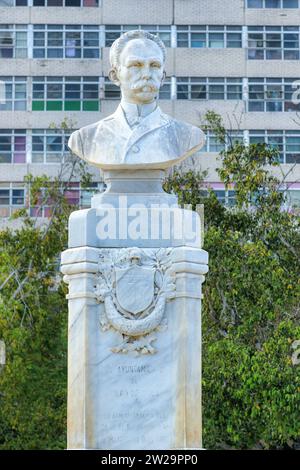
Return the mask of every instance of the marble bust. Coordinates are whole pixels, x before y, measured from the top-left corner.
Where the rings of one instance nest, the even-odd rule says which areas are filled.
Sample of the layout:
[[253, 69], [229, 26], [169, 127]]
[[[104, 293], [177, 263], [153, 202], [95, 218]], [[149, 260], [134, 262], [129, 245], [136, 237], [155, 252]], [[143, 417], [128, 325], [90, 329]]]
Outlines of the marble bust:
[[113, 114], [93, 124], [84, 127], [76, 131], [71, 135], [68, 144], [73, 153], [90, 163], [104, 170], [134, 169], [165, 169], [179, 163], [199, 150], [205, 144], [205, 134], [197, 127], [177, 120], [163, 113], [157, 104], [158, 93], [165, 77], [164, 67], [166, 56], [166, 50], [164, 45], [158, 37], [146, 31], [134, 30], [125, 33], [112, 44], [110, 51], [111, 70], [109, 76], [112, 82], [121, 88], [121, 103]]

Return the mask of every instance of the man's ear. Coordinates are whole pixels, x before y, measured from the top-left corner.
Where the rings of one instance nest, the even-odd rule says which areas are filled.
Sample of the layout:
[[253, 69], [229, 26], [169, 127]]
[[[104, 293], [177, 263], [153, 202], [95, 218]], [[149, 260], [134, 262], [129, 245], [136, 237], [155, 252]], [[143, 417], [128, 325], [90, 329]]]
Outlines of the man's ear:
[[163, 76], [161, 82], [161, 86], [163, 86], [166, 76], [166, 72], [164, 70], [163, 72]]
[[110, 70], [108, 76], [109, 78], [115, 85], [120, 86], [120, 82], [118, 78], [116, 68], [115, 70], [114, 68]]

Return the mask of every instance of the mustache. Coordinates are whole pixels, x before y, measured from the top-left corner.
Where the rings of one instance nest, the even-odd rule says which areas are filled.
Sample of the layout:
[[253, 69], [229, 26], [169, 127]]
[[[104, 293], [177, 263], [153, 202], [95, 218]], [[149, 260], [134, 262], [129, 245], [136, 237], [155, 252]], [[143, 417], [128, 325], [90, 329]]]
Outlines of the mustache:
[[132, 85], [131, 89], [134, 90], [141, 90], [145, 87], [149, 89], [149, 90], [153, 92], [158, 91], [159, 88], [156, 83], [152, 80], [140, 80], [138, 81]]

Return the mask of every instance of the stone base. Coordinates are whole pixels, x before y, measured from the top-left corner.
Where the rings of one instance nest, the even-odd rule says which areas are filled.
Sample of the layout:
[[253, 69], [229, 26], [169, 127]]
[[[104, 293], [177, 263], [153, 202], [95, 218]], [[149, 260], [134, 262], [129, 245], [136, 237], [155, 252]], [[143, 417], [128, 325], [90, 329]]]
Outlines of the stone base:
[[149, 171], [137, 170], [139, 171], [107, 171], [103, 173], [107, 187], [106, 191], [93, 196], [90, 209], [75, 211], [71, 214], [69, 222], [69, 248], [86, 246], [102, 248], [116, 248], [134, 246], [145, 248], [174, 247], [186, 246], [201, 247], [201, 228], [200, 217], [196, 212], [180, 208], [177, 202], [177, 197], [163, 191], [162, 184], [165, 172], [157, 170]]
[[[169, 249], [169, 267], [164, 271], [168, 277], [169, 286], [174, 283], [173, 289], [166, 289], [164, 314], [159, 324], [151, 331], [144, 335], [129, 337], [118, 331], [118, 315], [112, 316], [112, 325], [107, 320], [107, 309], [115, 304], [108, 304], [109, 294], [102, 292], [99, 279], [106, 268], [105, 259], [112, 254], [120, 255], [120, 249], [103, 249], [86, 246], [67, 250], [62, 255], [62, 271], [69, 286], [68, 426], [68, 449], [139, 450], [201, 449], [201, 287], [207, 268], [208, 257], [204, 250], [182, 246]], [[158, 248], [142, 250], [146, 258], [153, 253], [157, 256]], [[137, 284], [131, 286], [128, 282], [128, 296], [134, 295]], [[148, 293], [140, 283], [140, 298], [144, 299]], [[122, 291], [118, 293], [120, 304], [128, 300]], [[122, 328], [126, 328], [126, 320]]]

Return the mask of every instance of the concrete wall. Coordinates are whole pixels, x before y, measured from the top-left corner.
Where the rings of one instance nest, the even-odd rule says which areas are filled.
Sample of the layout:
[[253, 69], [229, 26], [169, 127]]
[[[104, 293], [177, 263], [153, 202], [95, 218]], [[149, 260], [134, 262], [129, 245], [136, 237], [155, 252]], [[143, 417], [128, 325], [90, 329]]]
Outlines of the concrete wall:
[[[58, 164], [16, 164], [12, 165], [6, 164], [0, 164], [0, 182], [22, 182], [27, 174], [31, 174], [35, 177], [46, 173], [49, 176], [54, 178], [54, 177], [58, 176], [61, 166]], [[99, 170], [92, 166], [88, 165], [88, 170], [92, 175], [94, 181], [99, 181]]]
[[102, 24], [102, 8], [87, 8], [69, 7], [65, 8], [59, 7], [20, 7], [12, 8], [0, 7], [0, 13], [1, 23], [14, 24], [30, 24], [28, 23], [47, 24]]
[[228, 1], [220, 0], [175, 0], [174, 5], [175, 3], [174, 23], [177, 24], [231, 24], [242, 25], [244, 20], [244, 0], [232, 0]]
[[51, 60], [23, 59], [0, 59], [0, 69], [2, 75], [16, 75], [39, 76], [53, 75], [62, 76], [101, 76], [103, 73], [102, 60], [92, 59], [88, 63], [83, 59], [55, 59]]
[[[246, 60], [246, 49], [194, 49], [184, 48], [172, 49], [168, 48], [167, 53], [166, 70], [167, 76], [222, 77], [288, 77], [295, 78], [299, 77], [299, 61], [295, 60], [283, 60], [270, 61], [256, 60]], [[87, 65], [84, 59], [45, 60], [27, 59], [0, 59], [0, 69], [2, 75], [18, 75], [37, 76], [54, 75], [53, 70], [57, 76], [107, 76], [110, 70], [109, 55], [109, 48], [104, 48], [102, 53], [103, 59], [97, 60], [90, 60]]]
[[[237, 129], [268, 129], [272, 130], [295, 129], [300, 129], [300, 120], [296, 113], [292, 112], [257, 112], [245, 113], [245, 103], [242, 101], [231, 100], [225, 102], [221, 100], [199, 101], [178, 100], [174, 101], [168, 100], [160, 100], [160, 106], [164, 112], [171, 115], [178, 120], [182, 120], [198, 125], [205, 114], [208, 110], [212, 110], [222, 115], [226, 127]], [[96, 122], [105, 117], [113, 113], [117, 107], [119, 102], [112, 100], [103, 100], [101, 103], [101, 112], [49, 112], [30, 111], [0, 112], [0, 128], [13, 129], [26, 129], [37, 128], [39, 129], [48, 128], [53, 122], [58, 128], [65, 118], [72, 123], [74, 128], [81, 127]]]
[[173, 14], [173, 0], [150, 0], [138, 0], [140, 1], [132, 0], [103, 0], [102, 4], [103, 6], [103, 24], [172, 24]]
[[247, 9], [245, 13], [245, 25], [270, 25], [272, 26], [277, 25], [300, 25], [300, 9]]

